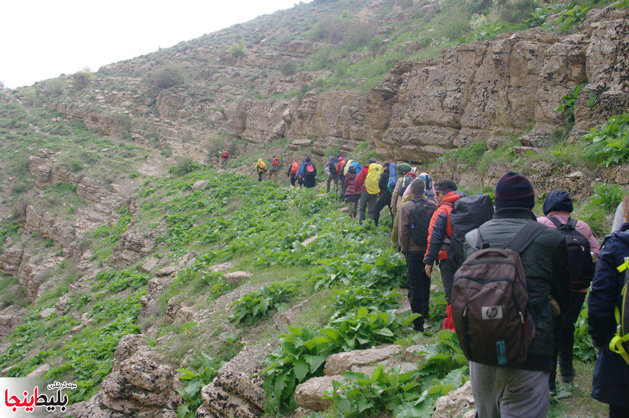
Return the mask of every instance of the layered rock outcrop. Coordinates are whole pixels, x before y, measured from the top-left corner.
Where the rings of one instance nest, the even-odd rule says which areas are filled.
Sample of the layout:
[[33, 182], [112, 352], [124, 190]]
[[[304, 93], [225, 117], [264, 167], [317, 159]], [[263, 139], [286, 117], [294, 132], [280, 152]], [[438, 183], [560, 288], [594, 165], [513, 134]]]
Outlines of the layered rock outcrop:
[[561, 114], [554, 109], [561, 104], [561, 98], [580, 83], [590, 81], [585, 91], [595, 91], [599, 100], [593, 108], [587, 105], [587, 94], [580, 95], [575, 108], [575, 136], [604, 121], [612, 115], [626, 110], [629, 99], [629, 81], [627, 64], [629, 56], [629, 25], [626, 12], [608, 8], [606, 12], [591, 12], [592, 16], [582, 25], [580, 33], [565, 36], [536, 30], [501, 37], [497, 40], [473, 43], [446, 49], [438, 59], [398, 64], [389, 74], [383, 83], [370, 92], [367, 113], [372, 135], [378, 153], [388, 158], [427, 161], [455, 148], [475, 142], [500, 142], [531, 128], [529, 136], [532, 141], [546, 142], [562, 123]]
[[147, 418], [173, 418], [177, 417], [176, 410], [183, 400], [176, 389], [182, 389], [183, 385], [179, 382], [175, 368], [167, 362], [165, 358], [149, 348], [145, 342], [143, 335], [127, 335], [121, 339], [116, 350], [113, 371], [102, 384], [102, 391], [86, 403], [82, 403], [72, 407], [71, 412], [78, 418], [115, 418], [125, 416], [133, 416]]

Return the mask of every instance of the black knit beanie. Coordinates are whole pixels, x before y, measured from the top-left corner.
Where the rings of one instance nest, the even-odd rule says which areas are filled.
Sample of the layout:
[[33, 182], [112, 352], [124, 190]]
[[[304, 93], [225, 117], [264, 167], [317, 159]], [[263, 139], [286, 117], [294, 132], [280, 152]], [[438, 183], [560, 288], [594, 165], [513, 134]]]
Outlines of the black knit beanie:
[[558, 211], [562, 211], [571, 213], [573, 210], [573, 202], [571, 196], [567, 192], [556, 190], [552, 190], [547, 196], [544, 203], [543, 210], [544, 214], [547, 215], [551, 212]]
[[496, 210], [504, 208], [521, 208], [532, 209], [535, 205], [535, 195], [533, 187], [529, 180], [523, 174], [510, 171], [499, 179], [495, 191], [495, 202]]

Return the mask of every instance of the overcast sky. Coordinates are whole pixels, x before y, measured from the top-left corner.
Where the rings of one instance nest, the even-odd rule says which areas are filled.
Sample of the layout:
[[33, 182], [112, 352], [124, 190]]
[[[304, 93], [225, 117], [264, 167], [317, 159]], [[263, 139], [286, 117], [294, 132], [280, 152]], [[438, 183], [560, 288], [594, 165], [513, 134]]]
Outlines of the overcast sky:
[[235, 24], [245, 22], [261, 15], [292, 7], [300, 0], [169, 0], [111, 0], [102, 2], [86, 0], [6, 0], [0, 6], [0, 81], [11, 88], [32, 84], [37, 81], [77, 72], [87, 66], [94, 72], [103, 65], [131, 58], [155, 51], [160, 47], [165, 48]]

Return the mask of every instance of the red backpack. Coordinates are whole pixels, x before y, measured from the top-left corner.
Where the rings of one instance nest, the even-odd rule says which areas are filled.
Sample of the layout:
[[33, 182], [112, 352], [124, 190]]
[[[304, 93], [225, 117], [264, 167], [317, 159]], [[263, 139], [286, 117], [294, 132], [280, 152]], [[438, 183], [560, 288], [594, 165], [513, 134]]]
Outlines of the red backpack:
[[273, 167], [277, 167], [279, 164], [279, 160], [276, 156], [273, 160], [272, 165]]
[[293, 162], [291, 168], [291, 172], [292, 174], [296, 174], [298, 172], [299, 168], [299, 163], [295, 162]]
[[314, 164], [310, 163], [311, 164], [306, 165], [306, 172], [309, 173], [314, 173]]
[[223, 151], [222, 156], [222, 158], [227, 159], [229, 158], [229, 153], [227, 151]]

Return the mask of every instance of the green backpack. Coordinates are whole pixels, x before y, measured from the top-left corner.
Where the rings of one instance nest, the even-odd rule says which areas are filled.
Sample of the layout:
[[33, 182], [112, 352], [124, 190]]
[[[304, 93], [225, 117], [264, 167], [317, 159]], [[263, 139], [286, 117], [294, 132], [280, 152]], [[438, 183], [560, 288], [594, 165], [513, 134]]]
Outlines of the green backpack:
[[626, 271], [625, 278], [625, 283], [621, 293], [622, 307], [615, 306], [615, 312], [616, 320], [618, 324], [616, 334], [610, 342], [609, 346], [610, 350], [618, 354], [629, 364], [629, 293], [628, 289], [629, 285], [629, 258], [626, 258], [625, 262], [617, 268], [619, 272]]

